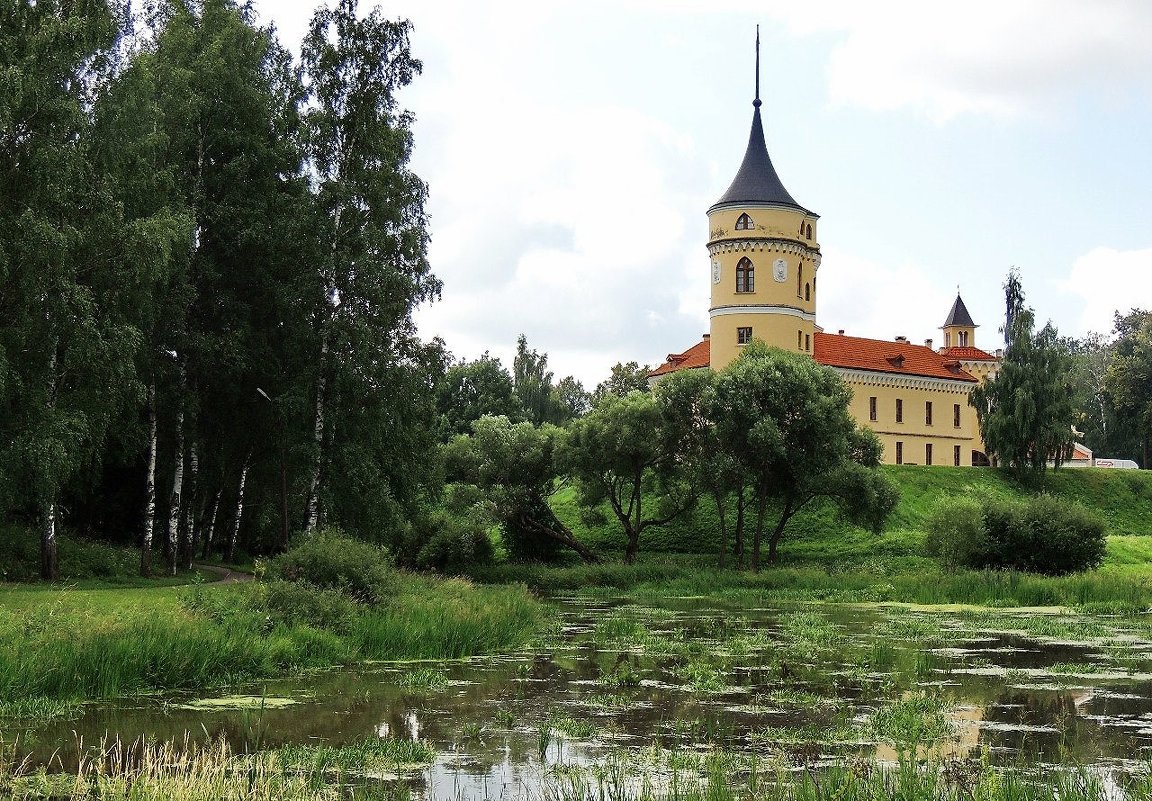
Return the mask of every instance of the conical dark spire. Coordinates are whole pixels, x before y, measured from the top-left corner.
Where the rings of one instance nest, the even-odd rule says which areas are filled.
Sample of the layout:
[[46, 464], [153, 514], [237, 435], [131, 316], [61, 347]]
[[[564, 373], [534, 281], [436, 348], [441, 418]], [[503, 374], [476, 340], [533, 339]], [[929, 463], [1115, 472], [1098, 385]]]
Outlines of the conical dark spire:
[[976, 327], [959, 293], [947, 318], [942, 327], [958, 326], [969, 327]]
[[775, 170], [767, 150], [760, 110], [761, 102], [759, 95], [759, 34], [757, 25], [754, 113], [747, 149], [737, 175], [724, 195], [714, 204], [713, 208], [727, 204], [764, 203], [790, 206], [805, 211], [792, 197], [784, 187]]

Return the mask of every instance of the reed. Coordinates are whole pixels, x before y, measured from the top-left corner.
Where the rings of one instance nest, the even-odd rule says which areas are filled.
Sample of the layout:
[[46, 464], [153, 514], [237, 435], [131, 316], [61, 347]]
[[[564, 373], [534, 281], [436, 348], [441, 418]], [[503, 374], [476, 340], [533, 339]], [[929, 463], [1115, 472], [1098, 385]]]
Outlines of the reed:
[[[522, 647], [549, 618], [550, 612], [522, 587], [475, 587], [463, 581], [441, 581], [412, 576], [389, 605], [365, 609], [353, 619], [348, 630], [339, 633], [297, 624], [276, 624], [248, 612], [216, 616], [184, 609], [157, 590], [106, 590], [100, 604], [72, 603], [67, 592], [42, 592], [44, 604], [0, 611], [0, 697], [11, 701], [23, 699], [92, 699], [124, 696], [156, 689], [205, 688], [310, 668], [349, 663], [363, 659], [456, 658]], [[247, 590], [240, 584], [208, 589], [224, 606]], [[139, 595], [155, 603], [140, 603]], [[122, 596], [122, 605], [110, 601]]]

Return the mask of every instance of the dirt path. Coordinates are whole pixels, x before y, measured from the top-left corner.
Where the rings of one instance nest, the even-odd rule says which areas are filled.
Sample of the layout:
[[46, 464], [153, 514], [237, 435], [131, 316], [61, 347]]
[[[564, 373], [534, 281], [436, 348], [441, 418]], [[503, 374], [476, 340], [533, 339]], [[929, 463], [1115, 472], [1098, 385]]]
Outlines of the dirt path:
[[212, 573], [219, 578], [213, 583], [221, 583], [221, 584], [250, 582], [254, 580], [254, 576], [250, 574], [239, 572], [223, 567], [198, 563], [193, 565], [196, 569]]

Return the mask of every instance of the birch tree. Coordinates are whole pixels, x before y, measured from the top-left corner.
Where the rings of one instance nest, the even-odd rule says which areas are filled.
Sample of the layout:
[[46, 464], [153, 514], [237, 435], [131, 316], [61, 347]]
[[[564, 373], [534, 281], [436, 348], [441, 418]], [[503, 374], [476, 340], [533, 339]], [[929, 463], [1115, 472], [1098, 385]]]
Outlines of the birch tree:
[[428, 270], [424, 183], [407, 167], [412, 147], [411, 114], [398, 108], [397, 94], [422, 68], [409, 51], [410, 22], [385, 20], [377, 9], [359, 18], [355, 0], [340, 0], [334, 8], [316, 11], [302, 47], [302, 67], [307, 94], [304, 118], [307, 160], [316, 208], [315, 259], [320, 271], [312, 293], [310, 318], [314, 332], [312, 439], [305, 508], [305, 530], [312, 531], [318, 524], [326, 491], [324, 467], [344, 463], [343, 485], [358, 501], [370, 494], [402, 497], [407, 491], [396, 483], [406, 481], [420, 456], [413, 451], [411, 436], [418, 428], [430, 431], [434, 408], [409, 394], [412, 381], [429, 385], [420, 400], [431, 397], [431, 384], [420, 377], [436, 354], [418, 342], [410, 315], [417, 304], [437, 296], [440, 286]]

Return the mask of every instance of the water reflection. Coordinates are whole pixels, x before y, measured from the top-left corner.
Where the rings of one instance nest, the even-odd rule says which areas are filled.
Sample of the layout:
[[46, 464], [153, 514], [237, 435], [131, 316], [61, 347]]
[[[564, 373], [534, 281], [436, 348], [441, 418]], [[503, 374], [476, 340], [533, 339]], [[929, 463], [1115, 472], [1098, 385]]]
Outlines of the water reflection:
[[[749, 611], [685, 601], [670, 611], [564, 601], [564, 635], [544, 648], [521, 654], [442, 663], [449, 683], [432, 689], [406, 688], [398, 681], [413, 665], [373, 664], [312, 674], [241, 688], [241, 692], [299, 699], [301, 703], [282, 709], [210, 711], [178, 707], [184, 696], [136, 699], [87, 707], [79, 720], [28, 727], [21, 734], [22, 748], [42, 763], [58, 752], [65, 763], [76, 758], [76, 741], [91, 743], [106, 737], [204, 740], [224, 736], [236, 749], [251, 750], [291, 743], [345, 744], [374, 736], [428, 741], [440, 753], [435, 765], [406, 778], [418, 792], [444, 796], [511, 796], [538, 786], [544, 773], [603, 762], [624, 748], [635, 761], [658, 750], [693, 753], [719, 749], [802, 760], [857, 753], [895, 760], [897, 749], [874, 738], [866, 723], [881, 706], [925, 689], [946, 697], [956, 733], [938, 746], [941, 754], [969, 758], [988, 748], [993, 762], [1064, 762], [1121, 764], [1152, 747], [1152, 688], [1144, 643], [1133, 641], [1128, 646], [1056, 643], [964, 625], [964, 620], [870, 608], [828, 606], [812, 615], [784, 607]], [[1126, 659], [1124, 671], [1112, 663]]]

